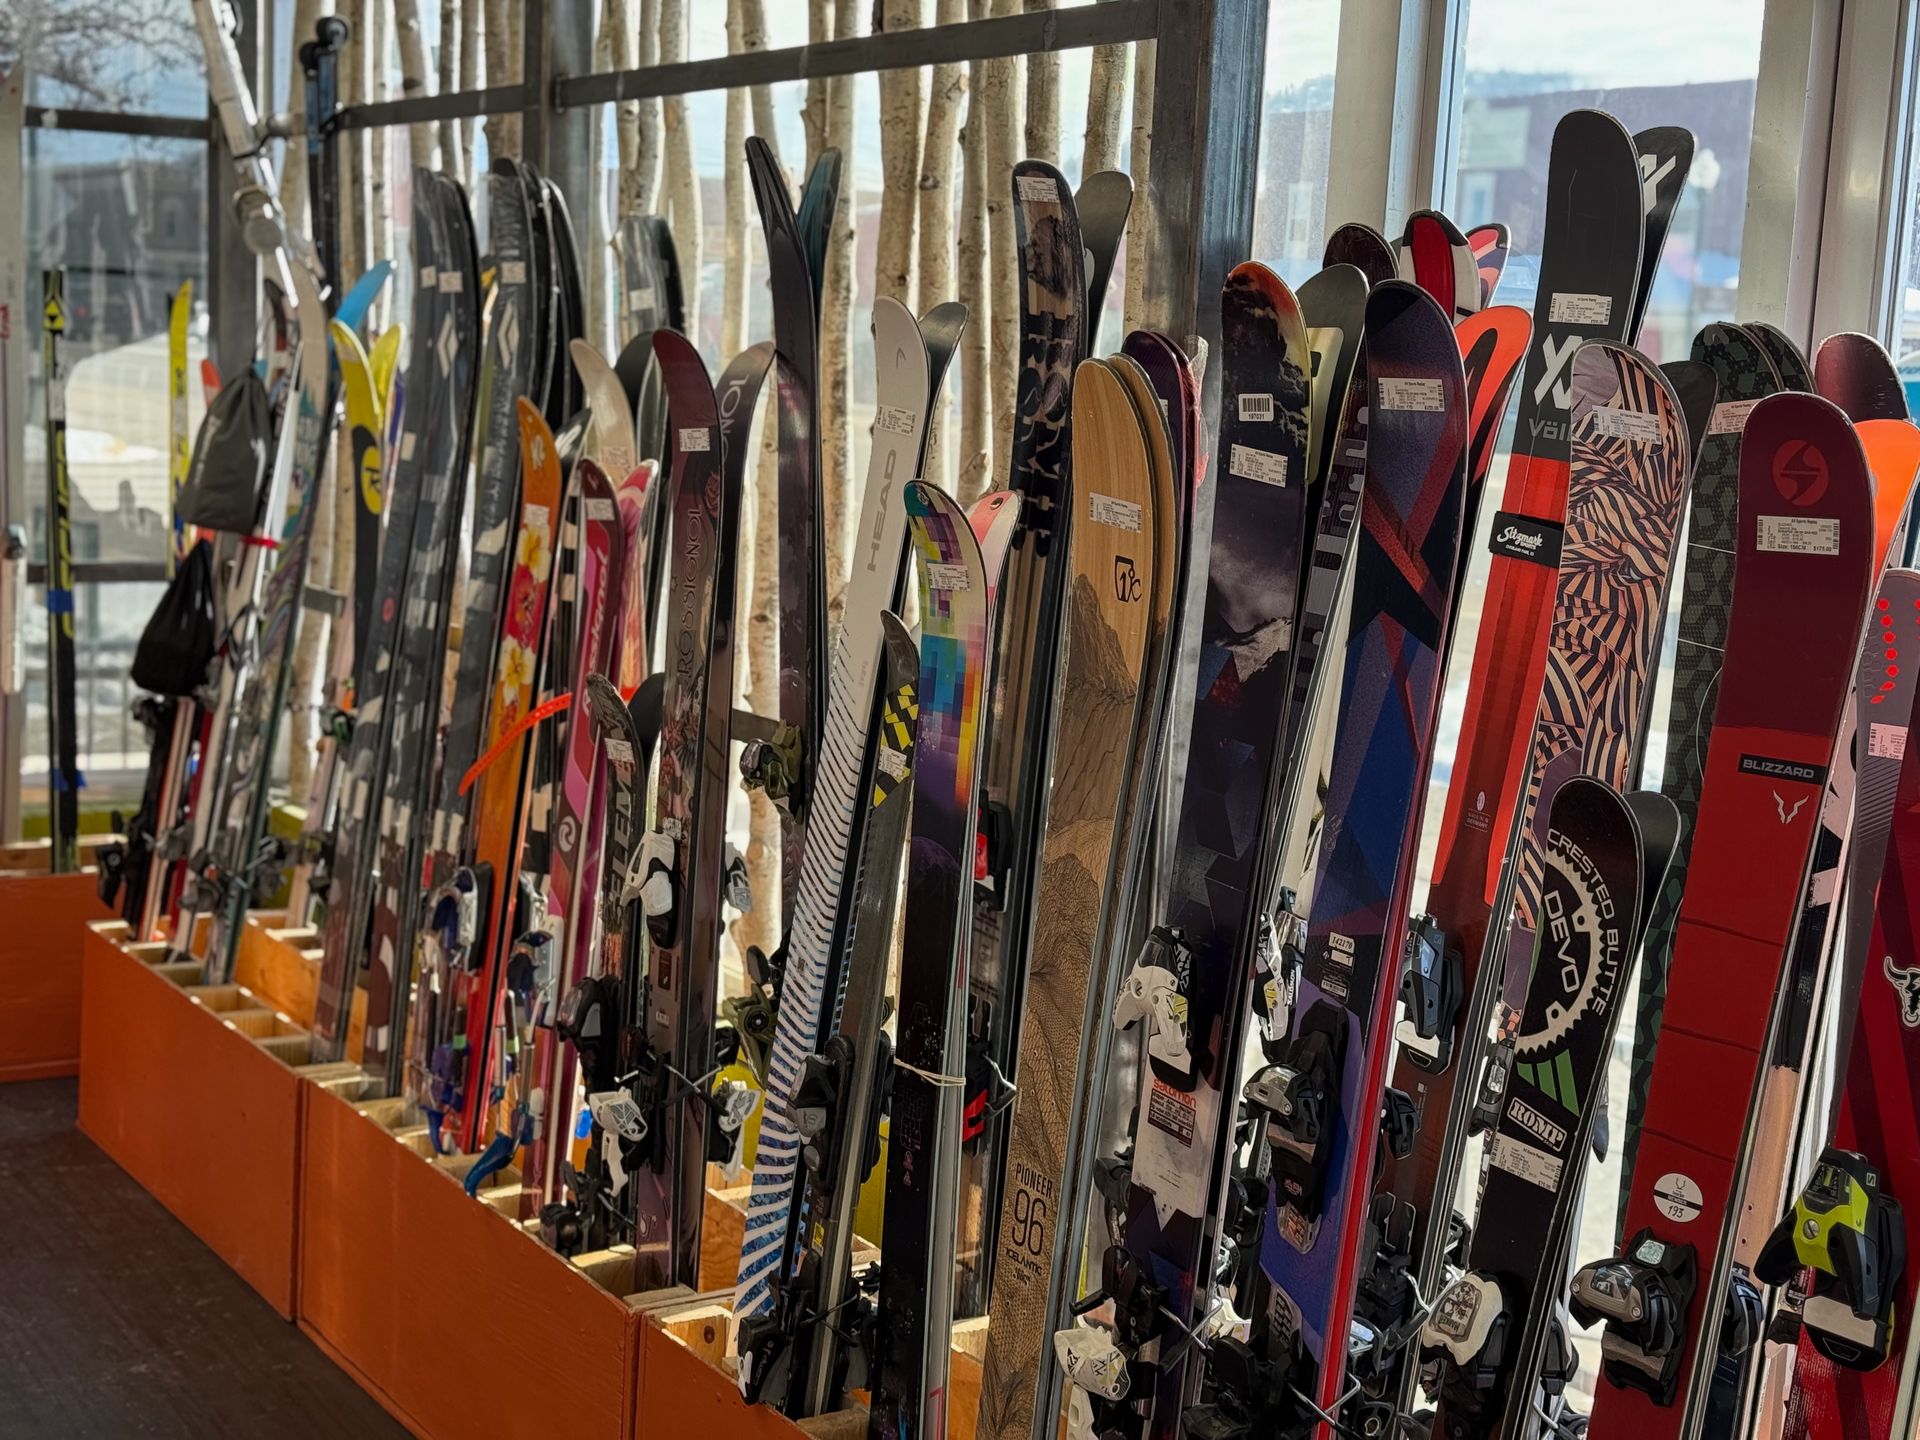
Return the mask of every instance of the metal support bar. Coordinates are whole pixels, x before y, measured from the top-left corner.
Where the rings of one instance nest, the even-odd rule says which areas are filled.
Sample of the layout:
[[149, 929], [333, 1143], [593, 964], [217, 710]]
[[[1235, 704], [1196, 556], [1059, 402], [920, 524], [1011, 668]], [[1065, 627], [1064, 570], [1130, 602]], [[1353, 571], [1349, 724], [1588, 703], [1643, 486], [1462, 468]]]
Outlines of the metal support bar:
[[447, 94], [410, 97], [343, 108], [339, 113], [339, 127], [344, 130], [362, 129], [484, 116], [527, 109], [535, 100], [524, 85], [513, 84]]
[[1891, 311], [1890, 256], [1897, 251], [1901, 226], [1895, 213], [1905, 178], [1908, 57], [1907, 5], [1892, 0], [1876, 0], [1841, 7], [1831, 138], [1820, 221], [1819, 266], [1812, 298], [1810, 338], [1849, 328], [1883, 334]]
[[134, 136], [204, 141], [210, 138], [213, 128], [209, 118], [136, 113], [132, 114], [45, 106], [27, 106], [23, 125], [30, 129], [119, 134]]
[[1446, 91], [1428, 89], [1445, 82], [1447, 60], [1430, 54], [1437, 46], [1453, 44], [1444, 13], [1448, 0], [1375, 0], [1341, 6], [1331, 131], [1339, 140], [1339, 162], [1330, 168], [1325, 212], [1329, 226], [1358, 220], [1391, 235], [1399, 233], [1408, 211], [1426, 203], [1434, 188], [1435, 169], [1444, 162], [1446, 136], [1433, 123], [1429, 107], [1439, 104]]
[[[1177, 19], [1157, 40], [1153, 116], [1154, 154], [1145, 197], [1151, 241], [1147, 256], [1129, 256], [1128, 263], [1150, 266], [1143, 324], [1178, 338], [1196, 334], [1216, 346], [1220, 335], [1219, 288], [1229, 270], [1251, 252], [1267, 22], [1267, 0], [1182, 0]], [[1203, 381], [1209, 426], [1217, 416], [1220, 366], [1208, 365]]]
[[[817, 44], [648, 67], [629, 71], [567, 75], [555, 81], [554, 106], [560, 110], [604, 103], [876, 71], [1072, 49], [1153, 38], [1161, 32], [1163, 0], [1106, 0], [1099, 4], [852, 38]], [[1186, 32], [1196, 28], [1199, 9], [1187, 0], [1168, 0], [1165, 11], [1175, 30]]]
[[[76, 584], [163, 583], [168, 579], [165, 565], [158, 561], [75, 561], [72, 566], [72, 578]], [[46, 577], [46, 564], [36, 560], [28, 565], [27, 579], [29, 585], [44, 585]]]
[[1762, 19], [1741, 253], [1738, 300], [1741, 317], [1775, 323], [1805, 342], [1811, 330], [1813, 294], [1820, 248], [1820, 213], [1828, 179], [1840, 10], [1832, 0], [1767, 0]]

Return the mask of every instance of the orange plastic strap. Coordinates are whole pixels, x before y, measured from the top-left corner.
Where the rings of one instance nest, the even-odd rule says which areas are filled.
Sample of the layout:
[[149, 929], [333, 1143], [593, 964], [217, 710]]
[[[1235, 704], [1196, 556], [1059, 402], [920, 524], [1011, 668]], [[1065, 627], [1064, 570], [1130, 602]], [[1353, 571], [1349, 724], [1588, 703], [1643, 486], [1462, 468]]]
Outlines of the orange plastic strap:
[[464, 797], [481, 775], [534, 726], [568, 708], [573, 697], [568, 693], [555, 696], [534, 709], [514, 725], [502, 736], [470, 767], [461, 780], [458, 792]]

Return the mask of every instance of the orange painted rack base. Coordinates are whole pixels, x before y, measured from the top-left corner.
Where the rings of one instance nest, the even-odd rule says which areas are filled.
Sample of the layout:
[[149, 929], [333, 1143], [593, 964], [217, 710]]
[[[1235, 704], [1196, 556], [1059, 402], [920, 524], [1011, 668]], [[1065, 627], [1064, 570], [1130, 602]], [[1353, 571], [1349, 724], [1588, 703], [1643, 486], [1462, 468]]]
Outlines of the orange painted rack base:
[[[633, 1253], [624, 1247], [563, 1260], [526, 1232], [513, 1171], [473, 1200], [458, 1183], [469, 1160], [437, 1156], [404, 1099], [358, 1099], [368, 1082], [356, 1064], [308, 1065], [310, 934], [282, 929], [275, 915], [250, 916], [233, 986], [199, 986], [199, 963], [164, 964], [164, 946], [135, 944], [123, 923], [84, 926], [81, 1128], [411, 1431], [430, 1437], [550, 1435], [561, 1403], [568, 1434], [622, 1440], [724, 1435], [727, 1440], [853, 1440], [866, 1434], [866, 1410], [859, 1406], [799, 1423], [741, 1400], [731, 1368], [731, 1284], [746, 1188], [708, 1192], [700, 1294], [684, 1287], [632, 1295]], [[970, 1440], [984, 1330], [968, 1324], [956, 1332], [951, 1390], [954, 1440]]]
[[96, 872], [90, 868], [62, 876], [48, 873], [49, 847], [44, 844], [0, 847], [0, 1083], [74, 1075], [79, 1070], [83, 960], [81, 931], [87, 922], [110, 915], [98, 898]]

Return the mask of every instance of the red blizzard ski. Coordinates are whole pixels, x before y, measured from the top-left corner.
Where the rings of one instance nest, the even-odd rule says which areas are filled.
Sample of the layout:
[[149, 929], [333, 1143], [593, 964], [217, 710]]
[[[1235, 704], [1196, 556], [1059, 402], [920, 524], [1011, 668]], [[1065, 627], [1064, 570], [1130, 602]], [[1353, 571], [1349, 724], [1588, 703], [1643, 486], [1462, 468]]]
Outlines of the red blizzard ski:
[[1678, 1438], [1705, 1403], [1707, 1376], [1695, 1384], [1696, 1357], [1712, 1353], [1725, 1289], [1727, 1244], [1759, 1069], [1767, 1051], [1786, 948], [1797, 918], [1833, 737], [1848, 690], [1874, 559], [1872, 484], [1857, 440], [1842, 411], [1815, 396], [1784, 393], [1762, 401], [1748, 418], [1741, 464], [1735, 581], [1715, 723], [1709, 742], [1689, 873], [1676, 933], [1666, 1008], [1626, 1216], [1624, 1257], [1588, 1265], [1575, 1277], [1572, 1309], [1581, 1322], [1609, 1321], [1590, 1432], [1597, 1440]]

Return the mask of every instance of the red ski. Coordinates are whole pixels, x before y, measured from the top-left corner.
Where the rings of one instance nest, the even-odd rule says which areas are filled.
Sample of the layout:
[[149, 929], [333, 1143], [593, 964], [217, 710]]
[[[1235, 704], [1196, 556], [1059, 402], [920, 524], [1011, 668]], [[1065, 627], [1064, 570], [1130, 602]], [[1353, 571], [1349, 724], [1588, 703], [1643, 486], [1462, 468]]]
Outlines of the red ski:
[[1742, 454], [1734, 589], [1716, 715], [1708, 746], [1690, 867], [1676, 932], [1666, 1005], [1627, 1211], [1624, 1256], [1587, 1265], [1573, 1280], [1573, 1312], [1582, 1323], [1609, 1322], [1591, 1433], [1651, 1440], [1689, 1433], [1705, 1404], [1712, 1367], [1695, 1361], [1714, 1352], [1726, 1285], [1731, 1231], [1759, 1073], [1782, 1007], [1776, 1001], [1785, 955], [1798, 915], [1834, 735], [1849, 686], [1874, 558], [1872, 483], [1858, 442], [1842, 411], [1815, 396], [1783, 393], [1760, 402], [1747, 421]]

